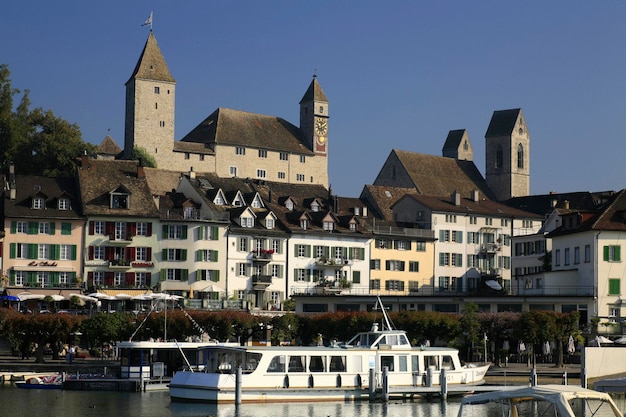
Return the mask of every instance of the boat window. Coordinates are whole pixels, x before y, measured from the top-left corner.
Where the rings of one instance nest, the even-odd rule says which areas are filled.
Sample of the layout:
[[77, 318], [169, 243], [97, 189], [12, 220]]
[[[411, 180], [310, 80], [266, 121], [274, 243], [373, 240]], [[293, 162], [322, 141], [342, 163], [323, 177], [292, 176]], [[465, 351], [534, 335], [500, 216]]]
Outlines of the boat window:
[[399, 336], [399, 344], [402, 345], [410, 346], [410, 344], [406, 335], [404, 334], [403, 334]]
[[289, 363], [288, 372], [304, 372], [305, 370], [305, 357], [303, 356], [290, 356], [289, 359]]
[[454, 370], [454, 364], [452, 356], [447, 355], [442, 357], [442, 369], [450, 370]]
[[402, 355], [398, 357], [399, 362], [398, 367], [399, 365], [399, 371], [404, 372], [405, 372], [408, 370], [407, 365], [407, 356], [403, 355]]
[[385, 366], [386, 367], [387, 367], [389, 372], [393, 372], [394, 370], [394, 357], [392, 356], [381, 356], [381, 372]]
[[232, 365], [233, 359], [230, 353], [231, 352], [219, 352], [217, 356], [218, 370], [218, 372], [223, 373], [230, 373], [232, 370]]
[[309, 371], [312, 372], [325, 372], [326, 368], [326, 357], [324, 356], [311, 356], [310, 358], [309, 367]]
[[412, 371], [415, 372], [420, 372], [419, 360], [419, 356], [417, 355], [412, 355], [411, 357]]
[[425, 356], [424, 358], [425, 362], [425, 366], [427, 369], [430, 368], [434, 368], [435, 370], [439, 370], [439, 357], [437, 356]]
[[345, 372], [346, 370], [346, 357], [344, 356], [331, 356], [330, 359], [330, 372]]
[[249, 353], [246, 358], [246, 364], [245, 362], [244, 372], [250, 372], [254, 371], [257, 367], [260, 361], [262, 355], [259, 353]]
[[284, 355], [278, 355], [273, 357], [268, 367], [267, 372], [285, 372], [285, 364], [286, 360]]

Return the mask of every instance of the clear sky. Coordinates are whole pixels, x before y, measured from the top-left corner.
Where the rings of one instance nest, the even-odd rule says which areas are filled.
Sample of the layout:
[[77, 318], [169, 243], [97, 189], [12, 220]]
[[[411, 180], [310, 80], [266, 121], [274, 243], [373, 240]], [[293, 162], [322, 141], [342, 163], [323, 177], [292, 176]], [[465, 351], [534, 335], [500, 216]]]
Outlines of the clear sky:
[[620, 127], [626, 117], [626, 0], [528, 0], [521, 2], [494, 0], [405, 1], [333, 0], [304, 1], [114, 0], [100, 1], [70, 0], [48, 1], [5, 1], [0, 8], [0, 63], [8, 63], [14, 88], [31, 90], [32, 107], [42, 107], [79, 126], [86, 141], [98, 144], [109, 133], [123, 148], [125, 88], [150, 31], [141, 25], [153, 10], [153, 30], [173, 76], [177, 81], [175, 139], [180, 139], [219, 106], [281, 117], [298, 126], [300, 101], [315, 72], [329, 100], [329, 174], [333, 192], [343, 196], [358, 196], [365, 184], [371, 184], [392, 149], [439, 155], [449, 130], [467, 128], [474, 148], [476, 166], [484, 174], [484, 136], [493, 111], [522, 107], [531, 137], [531, 193], [618, 190], [626, 187], [625, 136]]

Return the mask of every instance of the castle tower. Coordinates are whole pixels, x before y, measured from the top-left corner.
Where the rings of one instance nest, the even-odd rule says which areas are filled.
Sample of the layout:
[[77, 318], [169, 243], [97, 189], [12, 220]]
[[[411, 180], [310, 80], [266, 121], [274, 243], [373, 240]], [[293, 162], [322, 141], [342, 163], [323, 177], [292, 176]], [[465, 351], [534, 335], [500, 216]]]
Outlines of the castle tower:
[[530, 137], [524, 116], [521, 109], [511, 109], [494, 112], [485, 136], [486, 142], [486, 183], [499, 202], [514, 197], [526, 196], [530, 194]]
[[162, 166], [167, 159], [171, 158], [174, 142], [175, 90], [176, 82], [169, 70], [152, 31], [151, 30], [135, 69], [126, 84], [125, 136], [124, 147], [124, 158], [129, 158], [132, 154], [134, 147], [144, 148], [147, 152], [155, 158], [158, 167]]
[[305, 144], [308, 148], [314, 151], [316, 155], [323, 156], [327, 156], [328, 136], [328, 120], [329, 116], [328, 105], [328, 101], [315, 75], [306, 92], [300, 102], [300, 128], [304, 134]]

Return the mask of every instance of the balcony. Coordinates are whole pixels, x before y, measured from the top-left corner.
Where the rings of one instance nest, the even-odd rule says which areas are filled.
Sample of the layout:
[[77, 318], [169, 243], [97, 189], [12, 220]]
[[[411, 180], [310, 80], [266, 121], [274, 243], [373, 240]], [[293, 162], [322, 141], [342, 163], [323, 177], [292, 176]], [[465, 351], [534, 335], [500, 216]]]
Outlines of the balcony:
[[252, 275], [252, 284], [253, 290], [265, 290], [272, 282], [272, 276], [270, 275]]
[[252, 256], [253, 262], [257, 262], [266, 263], [271, 261], [273, 257], [274, 251], [270, 249], [269, 250], [263, 249], [264, 250], [259, 250], [252, 252]]
[[314, 262], [316, 266], [321, 266], [335, 268], [341, 268], [350, 264], [352, 262], [347, 259], [337, 258], [333, 258], [319, 257], [321, 258], [316, 258]]
[[481, 244], [480, 248], [480, 252], [485, 253], [495, 253], [501, 250], [501, 246], [498, 244], [492, 243], [489, 243], [485, 244]]
[[117, 260], [111, 260], [109, 263], [109, 268], [114, 269], [129, 269], [131, 266], [131, 260], [119, 259]]

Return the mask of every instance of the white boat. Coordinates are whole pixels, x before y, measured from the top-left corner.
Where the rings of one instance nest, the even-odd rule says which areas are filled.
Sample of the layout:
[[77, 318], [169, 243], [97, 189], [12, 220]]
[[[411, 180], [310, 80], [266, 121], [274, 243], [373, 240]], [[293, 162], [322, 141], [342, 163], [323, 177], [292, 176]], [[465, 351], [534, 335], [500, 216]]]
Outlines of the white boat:
[[391, 329], [386, 314], [384, 315], [388, 330], [380, 330], [376, 323], [370, 331], [359, 333], [347, 343], [342, 345], [300, 347], [284, 346], [206, 346], [199, 349], [193, 362], [203, 365], [195, 369], [188, 369], [176, 372], [169, 385], [171, 401], [194, 401], [220, 403], [280, 402], [358, 400], [370, 398], [370, 391], [380, 393], [385, 369], [389, 386], [395, 393], [404, 389], [408, 392], [415, 392], [417, 387], [439, 385], [441, 372], [445, 370], [447, 384], [476, 384], [482, 382], [490, 364], [474, 365], [461, 365], [457, 349], [434, 347], [411, 347], [405, 331]]
[[[585, 416], [589, 417], [600, 416], [624, 417], [609, 394], [574, 386], [550, 385], [540, 385], [509, 390], [489, 392], [466, 396], [462, 399], [460, 408], [457, 417], [462, 417], [480, 415], [488, 415], [487, 404], [492, 403], [498, 408], [498, 415], [513, 417], [538, 416], [570, 417]], [[480, 406], [479, 410], [471, 409]]]

